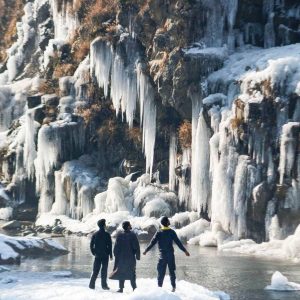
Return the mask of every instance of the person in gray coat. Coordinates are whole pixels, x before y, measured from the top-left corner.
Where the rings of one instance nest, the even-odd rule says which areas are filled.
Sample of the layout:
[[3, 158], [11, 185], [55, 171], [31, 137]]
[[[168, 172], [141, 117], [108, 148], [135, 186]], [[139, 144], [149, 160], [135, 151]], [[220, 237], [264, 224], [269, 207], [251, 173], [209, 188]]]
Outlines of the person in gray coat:
[[131, 225], [129, 221], [125, 221], [122, 225], [124, 231], [120, 232], [117, 236], [113, 252], [114, 252], [115, 260], [114, 270], [110, 276], [110, 279], [119, 280], [119, 288], [118, 292], [123, 294], [124, 285], [126, 280], [130, 280], [133, 290], [137, 288], [136, 281], [136, 260], [140, 260], [140, 247], [139, 242], [136, 235], [132, 230]]

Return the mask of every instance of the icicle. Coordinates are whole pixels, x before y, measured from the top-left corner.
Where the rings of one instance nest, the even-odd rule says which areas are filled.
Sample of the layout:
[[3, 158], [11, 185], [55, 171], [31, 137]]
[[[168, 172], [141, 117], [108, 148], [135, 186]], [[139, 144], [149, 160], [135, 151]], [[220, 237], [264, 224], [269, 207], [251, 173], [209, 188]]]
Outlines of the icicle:
[[210, 159], [210, 155], [209, 142], [211, 135], [210, 131], [208, 127], [204, 118], [203, 111], [200, 112], [200, 113], [195, 140], [195, 154], [193, 163], [192, 168], [192, 185], [191, 187], [192, 191], [192, 201], [191, 205], [193, 209], [199, 212], [205, 212], [209, 205], [210, 191], [209, 163]]
[[152, 175], [153, 164], [154, 156], [155, 141], [156, 133], [156, 108], [154, 96], [154, 92], [153, 88], [145, 74], [143, 73], [141, 64], [139, 63], [137, 66], [137, 77], [138, 93], [140, 105], [140, 120], [143, 125], [143, 147], [146, 158], [146, 171], [150, 173], [150, 178]]
[[24, 154], [24, 165], [27, 172], [27, 175], [29, 179], [33, 179], [35, 174], [34, 161], [36, 159], [37, 155], [36, 147], [35, 143], [36, 133], [37, 133], [34, 120], [34, 111], [35, 110], [31, 109], [26, 112], [25, 127], [25, 133]]
[[111, 96], [116, 113], [118, 114], [121, 108], [122, 113], [122, 117], [125, 112], [127, 122], [130, 128], [133, 126], [133, 122], [134, 114], [136, 109], [137, 89], [137, 84], [136, 73], [128, 67], [129, 68], [125, 68], [124, 63], [118, 53], [114, 58], [112, 70], [111, 81]]
[[233, 221], [233, 186], [235, 170], [238, 156], [232, 144], [231, 136], [228, 136], [227, 132], [227, 128], [229, 125], [230, 115], [231, 111], [225, 110], [222, 113], [222, 121], [220, 125], [220, 132], [212, 137], [210, 144], [211, 145], [212, 163], [212, 176], [213, 174], [212, 183], [212, 191], [211, 218], [212, 222], [219, 222], [222, 226], [224, 230], [230, 232], [231, 228], [231, 224]]
[[285, 175], [286, 176], [290, 177], [294, 164], [296, 157], [296, 147], [297, 143], [296, 139], [293, 135], [293, 131], [294, 127], [299, 129], [300, 125], [300, 123], [296, 122], [289, 122], [283, 126], [282, 131], [280, 146], [280, 161], [279, 165], [280, 181], [279, 179], [280, 184], [283, 184], [284, 180]]
[[191, 175], [191, 180], [192, 202], [192, 208], [198, 211], [198, 207], [193, 204], [198, 201], [197, 196], [198, 198], [196, 189], [195, 191], [196, 186], [198, 170], [197, 169], [196, 163], [195, 163], [197, 159], [196, 140], [196, 136], [199, 117], [200, 109], [201, 111], [202, 101], [201, 97], [199, 93], [194, 93], [190, 95], [192, 102], [192, 154]]
[[110, 74], [112, 65], [113, 57], [113, 52], [112, 47], [109, 42], [104, 41], [100, 39], [97, 39], [92, 42], [91, 47], [90, 60], [91, 58], [91, 73], [94, 73], [97, 80], [100, 88], [103, 88], [104, 96], [107, 97], [108, 95], [108, 90], [110, 78]]
[[246, 230], [246, 223], [247, 201], [247, 183], [249, 179], [247, 176], [248, 170], [249, 157], [244, 155], [239, 157], [238, 164], [236, 170], [234, 181], [234, 199], [233, 197], [234, 205], [234, 210], [235, 218], [233, 228], [233, 233], [237, 239], [245, 238]]
[[55, 174], [55, 201], [52, 208], [51, 213], [59, 215], [68, 215], [68, 209], [69, 211], [67, 199], [64, 189], [63, 181], [62, 176], [62, 172], [60, 171], [56, 171]]
[[66, 40], [68, 39], [66, 38], [71, 38], [79, 24], [78, 18], [77, 16], [70, 13], [71, 12], [73, 7], [73, 3], [65, 0], [51, 0], [51, 3], [53, 18], [55, 33], [55, 39]]
[[172, 132], [170, 137], [169, 156], [169, 190], [174, 191], [176, 186], [176, 175], [175, 171], [177, 164], [177, 142], [176, 133], [174, 132]]
[[191, 149], [189, 148], [185, 148], [183, 149], [181, 165], [182, 173], [180, 178], [179, 179], [178, 195], [180, 206], [184, 207], [185, 209], [189, 209], [189, 203], [191, 191], [190, 184], [189, 172], [191, 163]]

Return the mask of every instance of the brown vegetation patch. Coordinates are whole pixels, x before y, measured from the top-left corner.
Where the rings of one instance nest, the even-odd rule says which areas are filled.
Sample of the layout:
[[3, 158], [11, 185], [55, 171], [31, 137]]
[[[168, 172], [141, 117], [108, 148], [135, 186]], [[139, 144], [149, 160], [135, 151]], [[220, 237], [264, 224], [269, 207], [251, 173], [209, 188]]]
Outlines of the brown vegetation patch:
[[17, 31], [16, 28], [16, 24], [21, 18], [24, 13], [23, 8], [26, 1], [24, 0], [0, 0], [0, 63], [6, 59], [6, 51], [16, 40], [16, 35]]
[[54, 69], [53, 76], [54, 78], [58, 78], [66, 76], [72, 76], [76, 70], [77, 66], [71, 63], [67, 63], [69, 64], [57, 64]]
[[102, 108], [100, 104], [101, 103], [94, 103], [89, 106], [85, 107], [81, 107], [77, 109], [76, 113], [83, 118], [84, 121], [86, 125], [87, 125], [93, 121], [100, 113]]
[[101, 126], [97, 131], [100, 144], [101, 143], [107, 144], [111, 144], [115, 141], [118, 140], [118, 135], [120, 131], [119, 130], [118, 125], [115, 119], [108, 119], [103, 122]]
[[143, 140], [142, 132], [140, 128], [141, 127], [135, 127], [131, 128], [128, 128], [126, 131], [126, 135], [127, 135], [129, 140], [131, 140], [134, 144], [136, 148], [141, 147], [142, 145], [142, 138]]
[[184, 120], [184, 122], [179, 126], [178, 133], [179, 142], [182, 148], [190, 148], [192, 143], [192, 126], [190, 121], [186, 120]]

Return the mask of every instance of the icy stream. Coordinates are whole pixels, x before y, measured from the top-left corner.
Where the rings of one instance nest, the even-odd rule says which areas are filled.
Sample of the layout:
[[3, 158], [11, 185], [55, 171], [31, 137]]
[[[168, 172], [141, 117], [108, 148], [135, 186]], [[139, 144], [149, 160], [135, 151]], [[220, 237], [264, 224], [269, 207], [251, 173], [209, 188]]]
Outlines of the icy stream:
[[[263, 290], [269, 284], [272, 274], [277, 270], [295, 282], [300, 282], [300, 274], [299, 265], [290, 262], [241, 256], [234, 254], [226, 254], [217, 252], [215, 248], [200, 248], [196, 246], [188, 245], [187, 247], [191, 254], [191, 258], [186, 258], [182, 253], [176, 250], [177, 269], [177, 278], [202, 285], [212, 290], [222, 290], [229, 294], [233, 300], [295, 300], [300, 299], [300, 292], [277, 292]], [[72, 236], [65, 238], [58, 238], [56, 239], [71, 251], [68, 255], [58, 257], [54, 259], [24, 260], [20, 267], [16, 266], [12, 267], [11, 273], [20, 272], [36, 272], [71, 271], [74, 277], [79, 278], [83, 277], [87, 278], [90, 274], [92, 262], [92, 257], [89, 252], [89, 238]], [[154, 278], [156, 275], [156, 268], [152, 261], [156, 261], [156, 250], [155, 250], [142, 257], [142, 261], [138, 262], [137, 273], [139, 278]], [[142, 243], [141, 247], [142, 249], [146, 246]], [[110, 270], [114, 264], [110, 263]]]

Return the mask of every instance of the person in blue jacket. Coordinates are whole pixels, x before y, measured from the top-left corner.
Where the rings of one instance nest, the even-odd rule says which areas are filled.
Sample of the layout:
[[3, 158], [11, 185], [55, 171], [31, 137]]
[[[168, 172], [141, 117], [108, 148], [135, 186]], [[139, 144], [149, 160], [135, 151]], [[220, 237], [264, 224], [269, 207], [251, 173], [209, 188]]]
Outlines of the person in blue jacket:
[[175, 292], [176, 288], [176, 273], [175, 275], [176, 266], [174, 253], [173, 242], [175, 242], [181, 251], [182, 250], [186, 256], [190, 256], [189, 252], [188, 252], [179, 239], [175, 231], [169, 227], [170, 223], [169, 219], [166, 217], [162, 217], [161, 222], [162, 227], [159, 231], [158, 230], [148, 246], [143, 253], [145, 255], [157, 242], [160, 254], [158, 263], [157, 267], [158, 275], [157, 279], [158, 281], [158, 286], [162, 287], [166, 271], [167, 266], [168, 266], [172, 288], [172, 291]]

